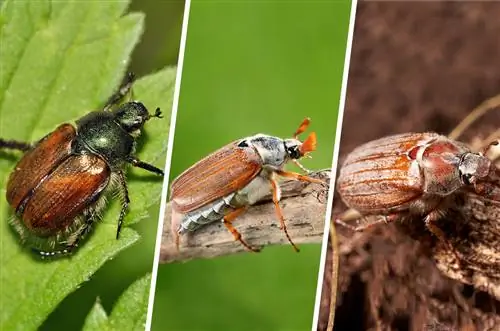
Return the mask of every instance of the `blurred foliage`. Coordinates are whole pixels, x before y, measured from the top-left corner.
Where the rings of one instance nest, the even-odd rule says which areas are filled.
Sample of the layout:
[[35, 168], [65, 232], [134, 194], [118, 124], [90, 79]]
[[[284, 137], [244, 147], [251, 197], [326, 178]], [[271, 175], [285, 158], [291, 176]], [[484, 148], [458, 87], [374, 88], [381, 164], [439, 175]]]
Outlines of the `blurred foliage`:
[[[317, 131], [318, 149], [311, 160], [304, 160], [303, 164], [310, 169], [328, 168], [331, 164], [350, 10], [350, 1], [213, 2], [192, 1], [191, 8], [170, 178], [174, 178], [192, 164], [216, 149], [235, 139], [259, 133], [290, 137], [305, 116], [312, 119], [309, 131]], [[153, 321], [153, 330], [310, 330], [314, 306], [321, 245], [301, 245], [301, 253], [295, 254], [289, 245], [266, 247], [261, 254], [246, 253], [209, 260], [199, 260], [159, 266]]]

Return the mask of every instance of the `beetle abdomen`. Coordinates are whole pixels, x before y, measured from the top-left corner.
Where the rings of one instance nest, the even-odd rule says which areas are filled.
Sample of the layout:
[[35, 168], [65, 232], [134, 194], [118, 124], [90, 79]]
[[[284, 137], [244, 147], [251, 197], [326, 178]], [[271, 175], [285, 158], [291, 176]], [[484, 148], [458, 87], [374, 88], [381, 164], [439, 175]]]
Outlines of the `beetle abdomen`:
[[408, 208], [409, 204], [423, 194], [422, 188], [424, 179], [420, 171], [420, 167], [412, 154], [415, 147], [422, 146], [439, 136], [433, 133], [407, 133], [378, 139], [360, 146], [348, 155], [340, 171], [338, 182], [338, 191], [346, 205], [364, 213], [387, 213]]
[[180, 223], [179, 229], [179, 233], [186, 231], [193, 231], [206, 224], [222, 220], [224, 216], [227, 212], [233, 208], [230, 204], [234, 197], [236, 193], [231, 193], [225, 197], [221, 198], [198, 209], [188, 213], [183, 216]]

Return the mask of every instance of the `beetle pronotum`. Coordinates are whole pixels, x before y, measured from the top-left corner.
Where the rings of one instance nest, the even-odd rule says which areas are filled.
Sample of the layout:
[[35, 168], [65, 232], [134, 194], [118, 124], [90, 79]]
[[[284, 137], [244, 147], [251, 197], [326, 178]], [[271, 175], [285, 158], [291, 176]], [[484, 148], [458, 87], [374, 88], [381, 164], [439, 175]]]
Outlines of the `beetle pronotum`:
[[44, 256], [70, 253], [90, 230], [93, 223], [99, 218], [99, 214], [104, 206], [106, 196], [113, 191], [118, 193], [122, 206], [117, 225], [116, 238], [118, 239], [126, 211], [130, 202], [124, 170], [125, 164], [130, 164], [156, 174], [163, 176], [163, 170], [140, 160], [134, 156], [137, 138], [145, 123], [152, 118], [161, 118], [159, 107], [154, 114], [150, 114], [144, 105], [137, 101], [127, 102], [115, 108], [130, 90], [134, 79], [133, 75], [129, 74], [125, 82], [114, 95], [110, 97], [103, 110], [91, 112], [76, 121], [76, 127], [71, 124], [63, 124], [34, 144], [0, 139], [0, 148], [19, 150], [25, 152], [8, 179], [6, 194], [7, 200], [16, 213], [11, 222], [23, 241], [28, 242], [34, 251]]
[[232, 234], [234, 238], [250, 251], [259, 251], [259, 249], [251, 246], [244, 240], [239, 232], [233, 227], [232, 222], [250, 206], [256, 203], [271, 192], [277, 216], [280, 222], [280, 226], [294, 249], [299, 251], [288, 234], [282, 209], [279, 205], [281, 193], [277, 177], [285, 177], [307, 182], [324, 184], [322, 180], [284, 170], [285, 163], [291, 161], [307, 172], [307, 170], [297, 161], [316, 149], [316, 136], [313, 131], [302, 143], [297, 137], [308, 128], [310, 120], [305, 118], [291, 139], [286, 139], [260, 134], [237, 140], [225, 146], [206, 157], [192, 166], [175, 179], [171, 186], [172, 218], [172, 230], [177, 248], [179, 248], [179, 235], [186, 231], [193, 231], [205, 224], [217, 221], [221, 221]]
[[349, 154], [341, 168], [337, 183], [337, 189], [342, 199], [347, 206], [358, 211], [362, 215], [377, 215], [382, 216], [373, 222], [355, 227], [345, 223], [339, 219], [335, 221], [357, 231], [361, 231], [377, 223], [396, 220], [405, 215], [422, 215], [428, 229], [441, 240], [449, 245], [443, 232], [435, 223], [445, 213], [455, 194], [459, 192], [470, 191], [494, 201], [500, 202], [500, 171], [485, 155], [490, 148], [499, 142], [494, 142], [487, 146], [483, 152], [474, 153], [464, 144], [435, 133], [410, 133], [394, 135], [369, 142], [358, 147]]

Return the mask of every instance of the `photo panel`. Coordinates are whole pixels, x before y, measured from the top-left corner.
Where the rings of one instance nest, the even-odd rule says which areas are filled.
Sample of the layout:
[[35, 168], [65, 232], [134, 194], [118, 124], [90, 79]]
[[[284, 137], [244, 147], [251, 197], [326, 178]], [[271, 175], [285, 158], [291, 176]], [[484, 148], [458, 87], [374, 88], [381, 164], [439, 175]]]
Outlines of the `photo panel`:
[[500, 282], [497, 274], [500, 269], [498, 225], [499, 215], [499, 150], [490, 143], [498, 143], [500, 116], [500, 87], [497, 43], [500, 25], [494, 18], [500, 9], [500, 4], [493, 2], [370, 2], [358, 3], [350, 64], [346, 102], [341, 132], [332, 217], [333, 226], [325, 267], [322, 296], [318, 302], [319, 316], [317, 330], [331, 330], [331, 317], [334, 312], [334, 330], [496, 330], [500, 324]]
[[[312, 322], [323, 235], [330, 169], [333, 151], [351, 7], [351, 1], [293, 2], [252, 2], [246, 1], [214, 2], [192, 1], [191, 5], [170, 169], [161, 245], [152, 319], [152, 330], [310, 330]], [[278, 204], [290, 239], [301, 251], [297, 254], [280, 225], [279, 213], [273, 201], [273, 192], [278, 192], [276, 187], [281, 188], [281, 200]], [[281, 176], [291, 172], [319, 180], [323, 183], [310, 183]], [[294, 164], [291, 159], [298, 159], [306, 170]], [[239, 242], [235, 231], [241, 234], [241, 238], [248, 247]]]
[[184, 1], [2, 1], [0, 14], [0, 206], [0, 330], [143, 330], [145, 325], [167, 147], [183, 17]]

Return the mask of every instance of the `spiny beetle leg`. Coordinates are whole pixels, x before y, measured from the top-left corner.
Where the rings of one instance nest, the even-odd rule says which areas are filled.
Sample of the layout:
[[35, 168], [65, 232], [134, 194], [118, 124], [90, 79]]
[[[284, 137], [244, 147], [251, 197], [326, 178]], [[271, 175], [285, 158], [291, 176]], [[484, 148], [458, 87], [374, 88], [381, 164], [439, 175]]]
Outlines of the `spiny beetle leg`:
[[307, 174], [311, 174], [313, 171], [306, 168], [297, 160], [295, 159], [290, 160], [298, 167]]
[[274, 204], [277, 216], [280, 222], [280, 227], [284, 232], [288, 240], [293, 247], [296, 252], [300, 251], [298, 247], [294, 244], [290, 236], [289, 236], [285, 222], [284, 216], [280, 206], [279, 207], [280, 195], [281, 195], [279, 185], [273, 177], [270, 181], [272, 189], [273, 202]]
[[276, 173], [280, 176], [297, 180], [302, 181], [321, 184], [326, 184], [325, 182], [319, 179], [314, 178], [296, 173], [282, 170], [277, 170]]
[[142, 161], [134, 157], [132, 157], [127, 160], [127, 161], [133, 165], [133, 166], [138, 167], [161, 176], [164, 176], [164, 171], [152, 165]]
[[180, 235], [178, 231], [177, 230], [174, 234], [175, 239], [174, 237], [174, 239], [177, 253], [178, 252], [180, 252]]
[[232, 211], [226, 215], [225, 215], [223, 219], [223, 223], [233, 236], [235, 240], [239, 241], [244, 247], [251, 251], [256, 252], [260, 252], [260, 249], [251, 246], [243, 240], [241, 234], [233, 227], [232, 222], [240, 215], [246, 210], [246, 207], [242, 207]]
[[12, 140], [8, 140], [0, 139], [0, 148], [10, 149], [17, 150], [25, 152], [32, 148], [32, 145], [29, 143], [18, 141]]
[[424, 218], [425, 224], [429, 231], [437, 237], [440, 241], [444, 243], [447, 247], [454, 255], [456, 259], [459, 264], [461, 263], [461, 259], [458, 254], [458, 253], [451, 243], [446, 237], [445, 233], [434, 223], [443, 216], [441, 214], [438, 210], [433, 210]]
[[123, 172], [119, 172], [118, 176], [119, 180], [122, 199], [122, 206], [118, 222], [116, 235], [116, 239], [119, 239], [119, 237], [123, 223], [124, 218], [130, 202], [128, 190], [127, 185], [127, 183], [124, 175]]
[[[125, 77], [122, 83], [116, 92], [110, 97], [109, 98], [104, 107], [103, 106], [104, 111], [108, 111], [114, 106], [120, 103], [123, 98], [130, 92], [133, 84], [135, 80], [135, 75], [131, 72], [129, 72]], [[131, 99], [133, 98], [131, 95]]]
[[366, 224], [354, 226], [345, 222], [339, 218], [340, 219], [335, 219], [335, 223], [336, 223], [342, 226], [350, 229], [353, 231], [357, 232], [361, 232], [365, 230], [381, 223], [387, 223], [395, 221], [401, 216], [397, 214], [391, 214], [389, 215], [383, 215], [378, 218], [375, 220]]
[[92, 210], [88, 213], [84, 215], [85, 219], [85, 222], [81, 228], [73, 235], [72, 234], [72, 238], [74, 238], [72, 242], [68, 244], [65, 250], [66, 254], [70, 254], [73, 250], [77, 248], [82, 239], [83, 239], [90, 233], [92, 225], [95, 220], [96, 216], [94, 212]]

